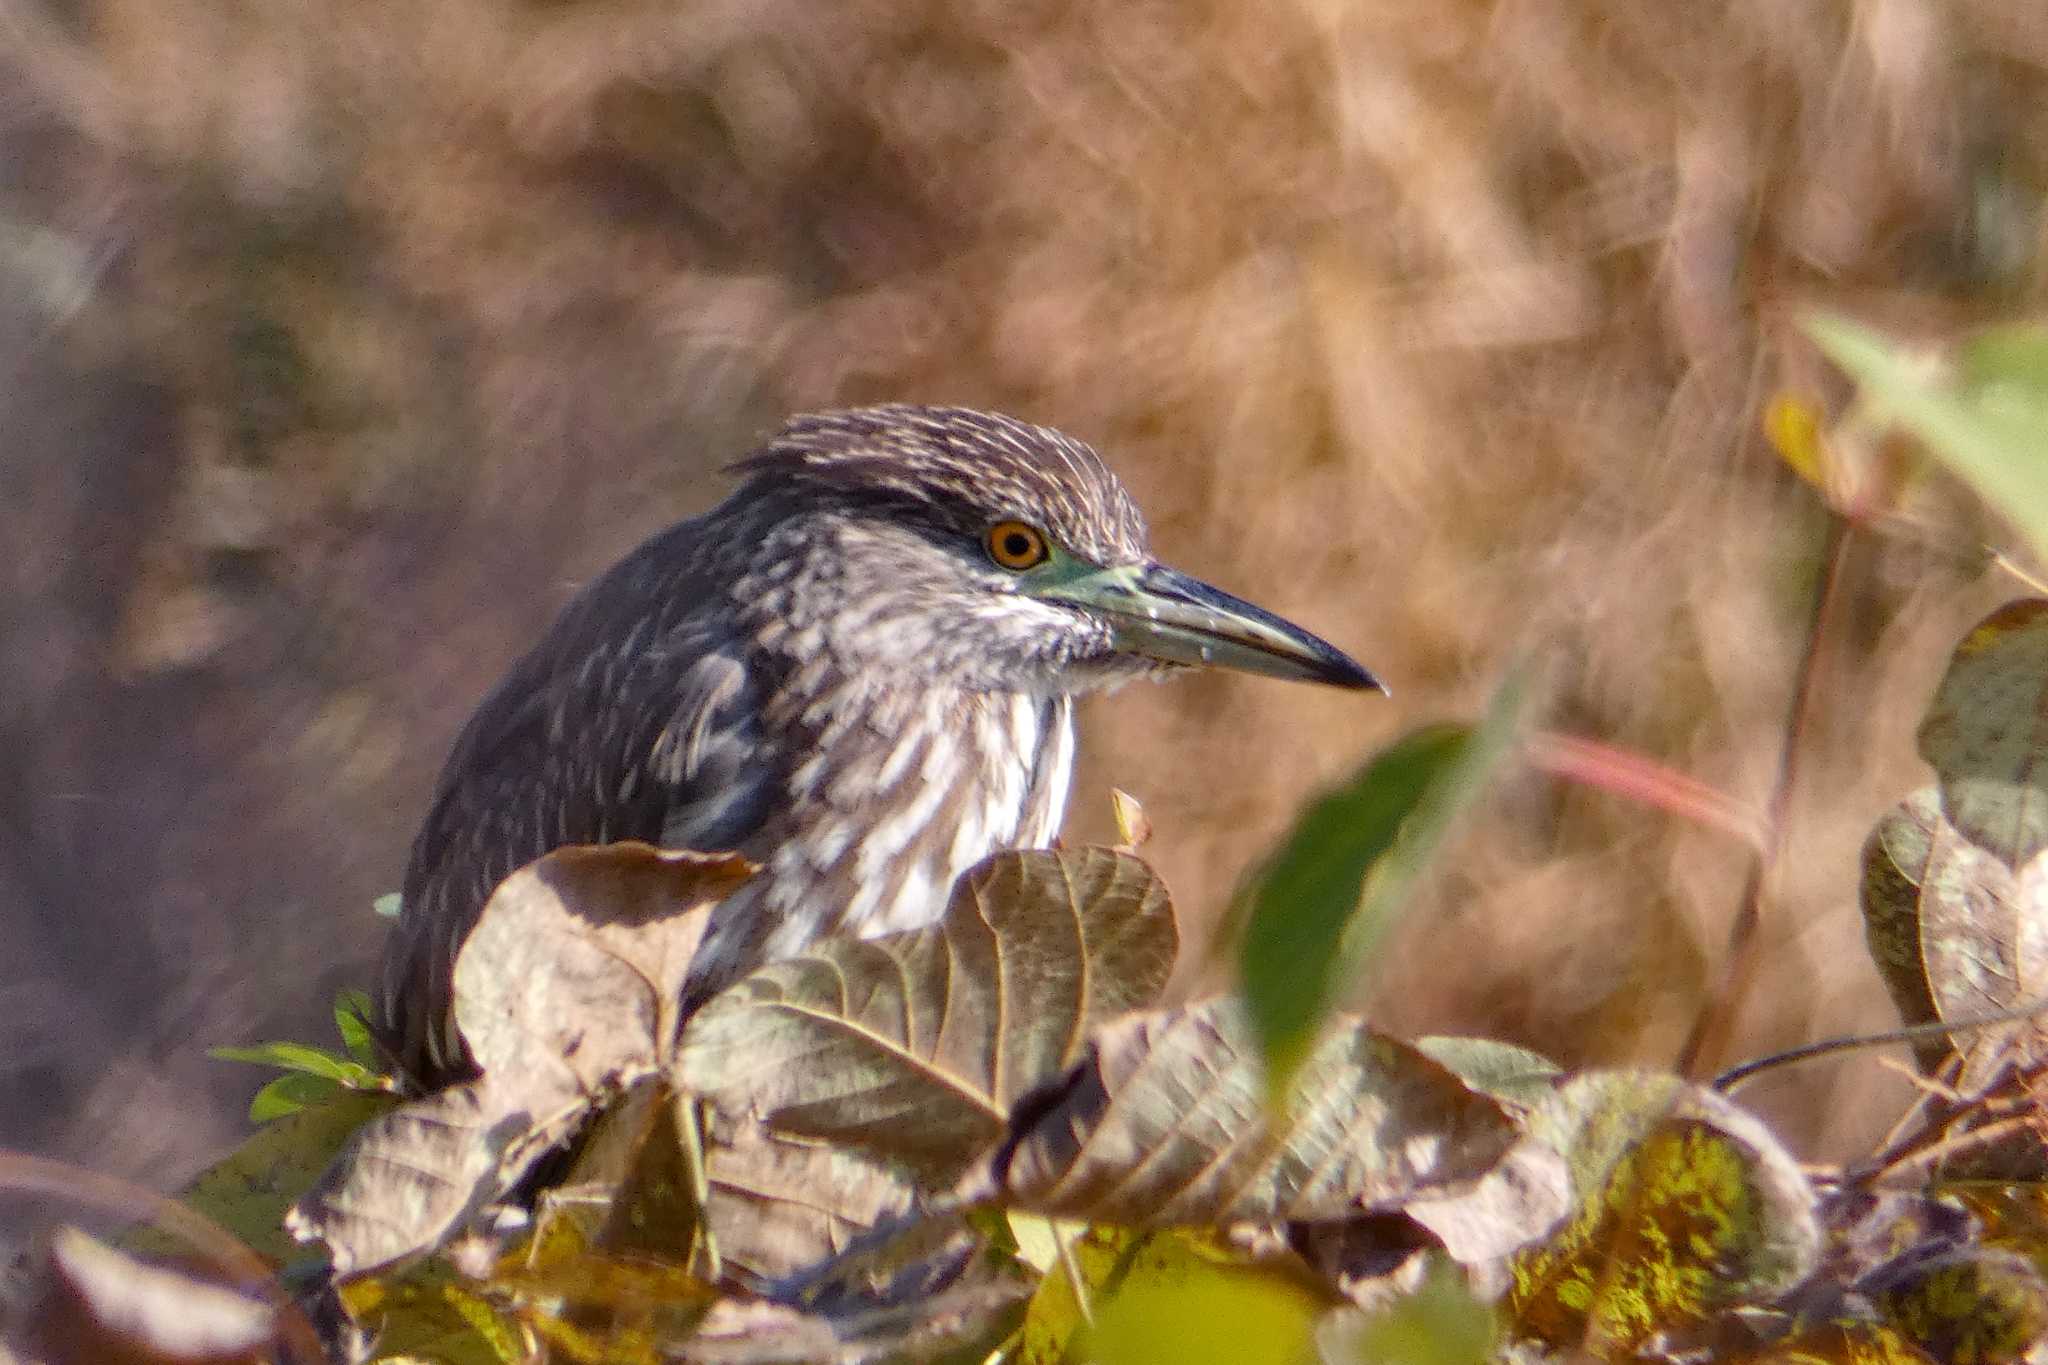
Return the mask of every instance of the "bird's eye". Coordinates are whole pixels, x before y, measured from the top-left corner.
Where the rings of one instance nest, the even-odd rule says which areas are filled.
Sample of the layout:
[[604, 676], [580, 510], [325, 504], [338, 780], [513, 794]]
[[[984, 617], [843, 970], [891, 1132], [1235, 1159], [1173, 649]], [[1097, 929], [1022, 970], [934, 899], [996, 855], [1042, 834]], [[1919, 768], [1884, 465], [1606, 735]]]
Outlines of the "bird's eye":
[[1044, 534], [1029, 524], [1014, 520], [1006, 520], [998, 523], [989, 529], [983, 538], [986, 551], [993, 562], [1004, 569], [1021, 572], [1043, 563], [1049, 557], [1049, 548]]

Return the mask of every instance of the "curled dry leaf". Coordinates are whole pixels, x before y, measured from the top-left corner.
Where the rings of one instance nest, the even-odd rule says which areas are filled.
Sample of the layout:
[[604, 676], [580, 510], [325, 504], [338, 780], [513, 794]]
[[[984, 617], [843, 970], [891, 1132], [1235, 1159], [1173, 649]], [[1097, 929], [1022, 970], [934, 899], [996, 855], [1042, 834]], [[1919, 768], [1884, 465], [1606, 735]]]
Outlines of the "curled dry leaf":
[[54, 1233], [47, 1254], [36, 1268], [34, 1290], [12, 1333], [29, 1358], [50, 1365], [101, 1365], [115, 1361], [141, 1365], [210, 1365], [266, 1359], [278, 1343], [274, 1308], [229, 1288], [136, 1259], [72, 1227]]
[[1134, 1226], [1343, 1220], [1364, 1211], [1397, 1208], [1420, 1195], [1464, 1189], [1487, 1173], [1517, 1139], [1515, 1127], [1501, 1102], [1468, 1088], [1453, 1072], [1413, 1047], [1351, 1019], [1340, 1019], [1301, 1067], [1296, 1105], [1281, 1119], [1269, 1115], [1258, 1047], [1241, 1003], [1217, 999], [1184, 1009], [1134, 1014], [1099, 1029], [1082, 1059], [1060, 1083], [1018, 1107], [1002, 1146], [960, 1186], [963, 1198], [1047, 1214]]
[[[1920, 750], [1937, 771], [1937, 786], [1914, 793], [1881, 820], [1866, 843], [1861, 896], [1870, 950], [1903, 1017], [1910, 1023], [1941, 1021], [1956, 1026], [2048, 1000], [2048, 769], [2048, 599], [2011, 602], [1981, 621], [1959, 644], [1920, 728]], [[2038, 1134], [1993, 1114], [2038, 1084], [2031, 1076], [2048, 1058], [2048, 1029], [2037, 1015], [1916, 1044], [1920, 1064], [1931, 1072], [1955, 1052], [1962, 1064], [1943, 1078], [1963, 1100], [1924, 1106], [1921, 1119], [1949, 1129], [1936, 1148], [1941, 1169], [1951, 1176], [2039, 1180], [2044, 1170]]]
[[671, 1057], [680, 988], [713, 906], [752, 874], [752, 866], [737, 856], [671, 852], [631, 843], [560, 849], [508, 877], [492, 895], [455, 964], [455, 1016], [482, 1071], [476, 1080], [410, 1103], [368, 1125], [288, 1219], [295, 1236], [327, 1242], [337, 1276], [348, 1275], [430, 1248], [520, 1177], [541, 1152], [576, 1125], [604, 1089], [660, 1067]]
[[1410, 1201], [1403, 1212], [1434, 1234], [1449, 1255], [1473, 1271], [1477, 1282], [1490, 1291], [1505, 1290], [1506, 1259], [1531, 1242], [1550, 1233], [1570, 1212], [1572, 1201], [1571, 1177], [1564, 1156], [1539, 1140], [1525, 1138], [1468, 1191]]
[[1118, 849], [1135, 852], [1150, 840], [1153, 832], [1152, 824], [1137, 797], [1119, 788], [1111, 788], [1112, 815], [1118, 832]]
[[[1870, 950], [1902, 1016], [1911, 1024], [1940, 1020], [1960, 1022], [2012, 1009], [2048, 995], [2048, 863], [2032, 859], [2015, 873], [2000, 857], [1972, 842], [1946, 817], [1938, 790], [1929, 787], [1910, 796], [1881, 820], [1865, 845], [1862, 899]], [[1984, 1039], [1999, 1051], [2014, 1038], [2038, 1036], [2040, 1025], [2029, 1020], [2004, 1026]], [[1947, 1043], [1933, 1043], [1922, 1049], [1923, 1060], [1931, 1063], [1948, 1050]], [[1965, 1052], [1984, 1052], [1977, 1043], [1964, 1042]]]
[[560, 1100], [541, 1114], [503, 1100], [481, 1079], [408, 1103], [366, 1124], [327, 1172], [286, 1216], [285, 1225], [300, 1241], [325, 1240], [336, 1277], [345, 1277], [414, 1255], [439, 1244], [513, 1180], [551, 1142], [567, 1131], [580, 1107], [576, 1099]]
[[742, 857], [659, 850], [641, 843], [559, 849], [509, 877], [494, 893], [458, 956], [454, 974], [456, 1019], [484, 1075], [515, 1073], [554, 1092], [589, 1091], [629, 1070], [658, 1068], [669, 1060], [681, 990], [712, 908], [752, 875], [755, 867]]

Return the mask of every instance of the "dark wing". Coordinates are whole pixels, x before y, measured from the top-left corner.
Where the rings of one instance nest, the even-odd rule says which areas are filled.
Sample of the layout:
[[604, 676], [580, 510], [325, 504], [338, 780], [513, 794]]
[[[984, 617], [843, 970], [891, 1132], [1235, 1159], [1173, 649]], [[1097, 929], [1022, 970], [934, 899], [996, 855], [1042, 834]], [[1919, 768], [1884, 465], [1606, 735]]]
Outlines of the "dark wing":
[[401, 913], [387, 946], [373, 1021], [381, 1043], [415, 1084], [433, 1089], [474, 1071], [450, 1012], [454, 958], [492, 890], [509, 873], [559, 846], [632, 840], [710, 850], [742, 847], [766, 815], [780, 764], [761, 750], [758, 716], [761, 691], [742, 642], [733, 636], [717, 573], [700, 563], [697, 525], [685, 522], [642, 546], [585, 590], [479, 706], [456, 741], [410, 855]]

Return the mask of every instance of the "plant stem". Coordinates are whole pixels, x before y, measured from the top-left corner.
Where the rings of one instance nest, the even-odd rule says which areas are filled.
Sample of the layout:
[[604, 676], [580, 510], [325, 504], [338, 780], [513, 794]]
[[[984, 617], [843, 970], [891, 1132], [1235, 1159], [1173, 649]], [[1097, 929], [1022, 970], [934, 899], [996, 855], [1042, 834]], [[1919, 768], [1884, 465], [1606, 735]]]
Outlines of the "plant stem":
[[1720, 831], [1758, 850], [1764, 846], [1764, 820], [1761, 814], [1707, 784], [1638, 752], [1561, 732], [1541, 731], [1528, 735], [1523, 749], [1530, 766], [1555, 778], [1604, 791]]
[[1766, 812], [1763, 845], [1755, 852], [1730, 929], [1721, 980], [1704, 1002], [1675, 1064], [1680, 1074], [1696, 1078], [1722, 1054], [1753, 981], [1765, 890], [1786, 842], [1790, 802], [1816, 701], [1816, 685], [1824, 646], [1836, 611], [1853, 523], [1830, 510], [1822, 566], [1792, 694], [1774, 782]]

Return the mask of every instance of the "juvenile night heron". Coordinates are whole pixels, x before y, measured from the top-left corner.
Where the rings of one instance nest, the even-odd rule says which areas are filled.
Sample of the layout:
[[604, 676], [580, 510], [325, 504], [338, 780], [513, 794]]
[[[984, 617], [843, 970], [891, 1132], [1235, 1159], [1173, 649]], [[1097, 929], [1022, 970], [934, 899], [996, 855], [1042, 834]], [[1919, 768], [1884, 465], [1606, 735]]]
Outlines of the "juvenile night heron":
[[627, 840], [748, 854], [763, 870], [717, 909], [687, 993], [698, 994], [834, 931], [873, 935], [925, 924], [942, 912], [953, 878], [994, 850], [1050, 844], [1062, 823], [1074, 749], [1072, 698], [1082, 692], [1183, 667], [1217, 666], [1356, 689], [1379, 684], [1345, 653], [1282, 619], [1152, 561], [1138, 508], [1091, 448], [1055, 431], [971, 410], [891, 406], [799, 417], [738, 466], [745, 482], [713, 511], [660, 532], [587, 587], [479, 706], [456, 742], [413, 848], [374, 1012], [378, 1034], [412, 1082], [429, 1089], [472, 1070], [449, 1013], [453, 957], [497, 881], [557, 846]]

